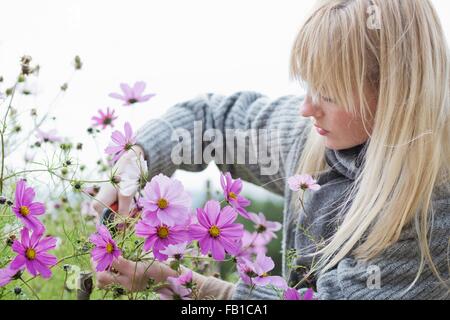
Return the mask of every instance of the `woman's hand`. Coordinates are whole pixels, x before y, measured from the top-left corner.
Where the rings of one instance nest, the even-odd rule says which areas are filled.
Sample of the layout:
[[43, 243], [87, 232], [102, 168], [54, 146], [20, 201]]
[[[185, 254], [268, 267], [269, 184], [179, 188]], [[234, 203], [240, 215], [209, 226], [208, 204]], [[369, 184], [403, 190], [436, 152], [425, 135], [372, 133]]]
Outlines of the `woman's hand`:
[[[130, 212], [130, 207], [132, 203], [133, 196], [126, 196], [120, 193], [117, 187], [112, 185], [111, 183], [106, 183], [101, 186], [100, 190], [94, 201], [93, 199], [92, 206], [97, 213], [100, 217], [103, 211], [107, 207], [111, 207], [114, 203], [118, 202], [118, 207], [117, 212], [124, 216], [128, 216]], [[130, 157], [139, 157], [144, 154], [143, 149], [139, 146], [135, 144], [130, 151], [122, 156], [117, 162], [114, 166], [113, 172], [120, 173], [124, 171], [124, 167], [127, 163]]]
[[145, 290], [150, 279], [153, 279], [157, 283], [165, 281], [169, 276], [176, 277], [177, 273], [165, 264], [157, 261], [141, 262], [136, 262], [124, 259], [123, 257], [120, 257], [113, 262], [113, 267], [117, 273], [108, 271], [100, 272], [97, 273], [97, 287], [100, 289], [112, 284], [118, 284], [130, 292], [141, 291]]

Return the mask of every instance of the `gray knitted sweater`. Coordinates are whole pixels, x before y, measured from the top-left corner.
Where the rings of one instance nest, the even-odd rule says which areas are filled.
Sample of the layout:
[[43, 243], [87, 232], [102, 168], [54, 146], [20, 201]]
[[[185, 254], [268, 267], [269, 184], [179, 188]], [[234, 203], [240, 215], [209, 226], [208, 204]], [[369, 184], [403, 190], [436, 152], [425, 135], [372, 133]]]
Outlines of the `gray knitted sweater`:
[[[284, 197], [283, 230], [282, 250], [283, 256], [283, 275], [292, 285], [298, 281], [302, 272], [310, 266], [311, 261], [300, 256], [291, 263], [287, 263], [287, 253], [294, 249], [301, 253], [312, 249], [314, 240], [330, 238], [337, 226], [336, 210], [342, 202], [349, 187], [353, 183], [364, 158], [365, 144], [346, 150], [337, 151], [326, 149], [326, 160], [330, 168], [318, 178], [318, 182], [322, 187], [319, 191], [310, 193], [305, 200], [305, 209], [308, 214], [291, 210], [292, 194], [286, 182], [287, 178], [294, 175], [311, 124], [309, 120], [300, 116], [299, 109], [303, 98], [299, 96], [286, 96], [273, 100], [259, 93], [248, 91], [226, 96], [215, 94], [205, 94], [172, 106], [161, 119], [150, 120], [137, 132], [137, 142], [144, 150], [149, 166], [150, 177], [161, 172], [169, 176], [177, 169], [192, 171], [202, 171], [208, 164], [198, 160], [209, 142], [198, 143], [193, 139], [186, 141], [192, 153], [190, 162], [176, 165], [171, 160], [172, 149], [180, 141], [171, 139], [174, 129], [182, 128], [190, 132], [191, 136], [202, 134], [209, 129], [216, 129], [223, 133], [228, 129], [264, 129], [277, 130], [276, 139], [268, 134], [268, 143], [278, 147], [280, 162], [279, 169], [271, 175], [262, 174], [261, 168], [268, 164], [224, 164], [217, 153], [215, 161], [221, 171], [229, 171], [232, 175], [265, 188]], [[307, 285], [315, 286], [319, 299], [450, 299], [449, 289], [442, 286], [427, 265], [410, 291], [404, 292], [415, 279], [419, 267], [420, 255], [413, 225], [407, 227], [397, 243], [388, 248], [384, 253], [369, 264], [358, 262], [351, 256], [342, 259], [336, 267], [316, 279], [312, 278]], [[434, 193], [433, 208], [435, 212], [430, 247], [434, 262], [444, 279], [449, 280], [450, 198], [449, 191], [440, 189]], [[250, 292], [250, 288], [238, 281], [232, 299], [280, 299], [271, 288], [258, 287]], [[223, 141], [224, 154], [237, 154], [236, 146], [229, 146]], [[194, 125], [197, 120], [201, 122], [201, 129]], [[290, 271], [290, 265], [298, 266]]]

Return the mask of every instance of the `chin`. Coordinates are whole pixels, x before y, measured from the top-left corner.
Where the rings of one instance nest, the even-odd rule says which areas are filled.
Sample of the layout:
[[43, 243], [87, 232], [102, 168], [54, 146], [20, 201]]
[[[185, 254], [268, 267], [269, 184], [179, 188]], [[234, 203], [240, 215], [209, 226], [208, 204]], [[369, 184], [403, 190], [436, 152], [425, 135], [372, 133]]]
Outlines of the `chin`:
[[346, 143], [348, 144], [342, 143], [336, 143], [332, 141], [328, 138], [325, 138], [325, 145], [328, 149], [337, 150], [335, 151], [350, 149], [359, 145], [363, 144], [365, 142], [355, 143]]

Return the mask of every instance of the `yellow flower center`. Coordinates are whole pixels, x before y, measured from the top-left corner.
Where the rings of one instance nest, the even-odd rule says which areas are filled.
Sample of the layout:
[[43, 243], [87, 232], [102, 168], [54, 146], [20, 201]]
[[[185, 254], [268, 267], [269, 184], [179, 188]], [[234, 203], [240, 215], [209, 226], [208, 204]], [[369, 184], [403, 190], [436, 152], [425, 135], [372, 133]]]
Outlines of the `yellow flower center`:
[[157, 204], [160, 209], [164, 209], [168, 207], [169, 204], [167, 200], [163, 198], [162, 198], [160, 199], [159, 199]]
[[237, 199], [237, 195], [233, 192], [229, 192], [229, 195], [228, 193], [229, 198], [231, 198], [235, 200]]
[[263, 277], [268, 277], [269, 275], [269, 274], [265, 272], [260, 276]]
[[212, 226], [209, 230], [209, 232], [212, 237], [217, 238], [220, 234], [220, 229], [216, 226]]
[[30, 213], [30, 209], [26, 206], [21, 206], [20, 209], [20, 214], [25, 217], [29, 215]]
[[106, 249], [107, 253], [112, 253], [114, 250], [114, 246], [110, 243], [109, 242], [106, 246]]
[[159, 238], [164, 239], [168, 237], [169, 233], [169, 229], [167, 227], [163, 226], [162, 226], [157, 229], [157, 234]]
[[26, 257], [30, 260], [34, 260], [36, 257], [36, 251], [34, 249], [30, 248], [29, 247], [26, 251]]

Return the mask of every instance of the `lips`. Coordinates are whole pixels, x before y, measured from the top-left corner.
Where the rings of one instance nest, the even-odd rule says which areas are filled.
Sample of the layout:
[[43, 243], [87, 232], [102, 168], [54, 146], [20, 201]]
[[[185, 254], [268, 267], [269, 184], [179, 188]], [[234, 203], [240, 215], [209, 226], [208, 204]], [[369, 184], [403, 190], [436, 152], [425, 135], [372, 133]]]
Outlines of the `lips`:
[[321, 127], [320, 127], [316, 125], [314, 125], [315, 127], [319, 129], [324, 131], [324, 132], [328, 133], [329, 131], [326, 130]]

